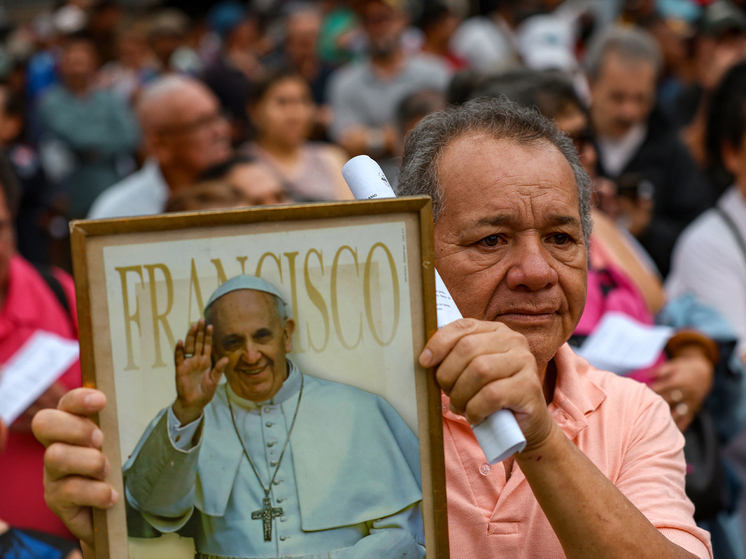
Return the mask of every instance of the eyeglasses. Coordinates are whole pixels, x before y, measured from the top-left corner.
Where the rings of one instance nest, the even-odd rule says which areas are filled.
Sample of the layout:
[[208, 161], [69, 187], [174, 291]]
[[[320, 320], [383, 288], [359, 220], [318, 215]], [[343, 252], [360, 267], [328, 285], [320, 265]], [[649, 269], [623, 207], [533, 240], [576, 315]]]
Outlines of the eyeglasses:
[[167, 135], [196, 134], [200, 133], [210, 128], [219, 123], [224, 123], [228, 121], [228, 117], [222, 112], [216, 112], [216, 113], [205, 115], [189, 122], [181, 123], [163, 127], [158, 131], [162, 134]]

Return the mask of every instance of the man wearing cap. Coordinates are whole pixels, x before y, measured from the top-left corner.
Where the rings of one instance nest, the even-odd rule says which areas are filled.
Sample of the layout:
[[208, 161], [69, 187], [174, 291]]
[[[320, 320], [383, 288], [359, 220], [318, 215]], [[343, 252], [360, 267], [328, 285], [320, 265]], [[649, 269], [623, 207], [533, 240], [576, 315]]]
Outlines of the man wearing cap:
[[[418, 441], [407, 425], [381, 397], [348, 386], [304, 375], [285, 355], [292, 350], [293, 319], [287, 318], [284, 301], [274, 286], [254, 276], [236, 276], [219, 287], [206, 304], [205, 319], [190, 327], [185, 341], [178, 341], [175, 351], [177, 398], [173, 405], [159, 413], [144, 434], [124, 468], [127, 502], [160, 532], [179, 532], [194, 537], [199, 557], [424, 557]], [[227, 383], [217, 384], [224, 372]]]

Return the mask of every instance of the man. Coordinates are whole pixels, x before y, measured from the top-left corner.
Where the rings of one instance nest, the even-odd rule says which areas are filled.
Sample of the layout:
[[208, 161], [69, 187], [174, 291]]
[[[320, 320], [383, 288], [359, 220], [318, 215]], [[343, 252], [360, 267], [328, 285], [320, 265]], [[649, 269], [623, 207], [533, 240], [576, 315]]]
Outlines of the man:
[[138, 144], [139, 136], [135, 119], [125, 102], [108, 91], [94, 88], [98, 63], [96, 47], [89, 35], [77, 34], [65, 39], [60, 67], [61, 83], [52, 87], [42, 98], [38, 107], [38, 121], [41, 132], [42, 155], [50, 175], [61, 185], [68, 195], [67, 215], [71, 218], [84, 218], [96, 198], [106, 189], [121, 179], [120, 169], [126, 161], [130, 162]]
[[329, 80], [329, 99], [333, 112], [333, 119], [330, 131], [332, 138], [352, 155], [368, 154], [379, 162], [387, 176], [394, 177], [397, 170], [393, 157], [397, 146], [397, 136], [395, 128], [395, 113], [400, 102], [409, 94], [424, 89], [445, 90], [451, 73], [445, 65], [436, 59], [421, 55], [409, 55], [405, 53], [401, 43], [403, 33], [407, 25], [407, 17], [397, 0], [366, 0], [360, 7], [362, 25], [369, 41], [369, 57], [361, 63], [354, 63], [340, 69]]
[[50, 242], [49, 225], [59, 194], [45, 175], [40, 157], [35, 149], [25, 141], [26, 117], [26, 106], [23, 96], [7, 85], [0, 85], [0, 148], [8, 156], [19, 178], [21, 187], [21, 198], [16, 221], [17, 248], [19, 253], [35, 264], [40, 265], [50, 261]]
[[683, 228], [710, 204], [705, 179], [674, 130], [654, 108], [656, 83], [661, 66], [661, 54], [653, 39], [647, 32], [633, 28], [613, 27], [596, 38], [589, 47], [586, 59], [586, 66], [592, 98], [590, 112], [592, 125], [597, 141], [599, 175], [614, 179], [634, 172], [652, 184], [654, 208], [651, 213], [648, 202], [649, 193], [641, 193], [624, 208], [630, 231], [650, 254], [664, 277], [668, 273], [670, 256], [674, 241]]
[[150, 158], [141, 169], [109, 189], [96, 200], [87, 217], [93, 219], [157, 214], [163, 211], [170, 194], [181, 188], [192, 185], [207, 168], [228, 159], [232, 152], [227, 124], [222, 117], [217, 99], [200, 81], [181, 76], [170, 75], [158, 79], [143, 91], [137, 107], [139, 120], [144, 134], [145, 150]]
[[[175, 350], [177, 399], [172, 406], [160, 412], [144, 434], [124, 468], [127, 501], [162, 533], [180, 530], [194, 515], [199, 522], [190, 529], [201, 557], [312, 557], [332, 552], [349, 557], [424, 557], [424, 541], [419, 504], [421, 499], [418, 439], [393, 409], [380, 397], [347, 386], [304, 375], [285, 355], [291, 351], [294, 321], [286, 316], [285, 304], [276, 287], [254, 276], [237, 276], [222, 284], [208, 300], [204, 320], [190, 328], [184, 342], [177, 343]], [[224, 372], [228, 383], [217, 385]]]
[[[538, 113], [496, 100], [480, 100], [425, 117], [406, 140], [399, 194], [428, 193], [435, 199], [435, 264], [465, 318], [442, 328], [429, 340], [419, 359], [422, 366], [435, 367], [443, 391], [444, 434], [451, 557], [628, 557], [632, 558], [711, 557], [708, 535], [694, 526], [691, 506], [684, 494], [683, 438], [672, 421], [667, 404], [641, 384], [592, 369], [565, 345], [580, 317], [584, 305], [587, 267], [587, 242], [590, 232], [589, 182], [570, 141]], [[82, 390], [64, 400], [59, 411], [44, 413], [36, 422], [37, 434], [50, 446], [47, 473], [48, 502], [87, 543], [93, 534], [84, 504], [107, 507], [118, 497], [103, 480], [107, 465], [98, 452], [103, 434], [82, 416], [100, 409], [105, 401], [99, 392]], [[526, 438], [526, 448], [500, 465], [487, 464], [470, 427], [500, 408], [512, 410]]]
[[293, 201], [286, 193], [284, 186], [276, 176], [250, 156], [243, 154], [238, 154], [227, 161], [207, 169], [200, 178], [201, 182], [210, 181], [218, 181], [223, 182], [240, 191], [247, 206], [287, 204]]

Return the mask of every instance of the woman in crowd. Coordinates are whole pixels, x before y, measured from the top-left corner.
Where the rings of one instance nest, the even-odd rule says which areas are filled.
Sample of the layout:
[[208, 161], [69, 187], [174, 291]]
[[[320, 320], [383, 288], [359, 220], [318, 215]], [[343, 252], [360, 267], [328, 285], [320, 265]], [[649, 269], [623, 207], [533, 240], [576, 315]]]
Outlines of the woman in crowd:
[[293, 70], [281, 69], [269, 74], [255, 85], [249, 97], [248, 112], [256, 131], [255, 140], [244, 146], [244, 150], [275, 175], [284, 184], [288, 196], [299, 201], [315, 201], [352, 199], [352, 195], [340, 172], [346, 159], [344, 152], [339, 148], [329, 144], [308, 141], [316, 108], [312, 100], [310, 88], [304, 78]]

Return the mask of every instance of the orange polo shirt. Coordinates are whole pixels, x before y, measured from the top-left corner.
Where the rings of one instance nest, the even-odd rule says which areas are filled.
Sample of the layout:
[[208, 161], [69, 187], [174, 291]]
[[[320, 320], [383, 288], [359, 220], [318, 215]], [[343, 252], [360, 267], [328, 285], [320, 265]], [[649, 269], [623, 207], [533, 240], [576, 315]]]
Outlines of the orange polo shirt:
[[[702, 559], [713, 558], [709, 534], [696, 526], [693, 517], [694, 508], [684, 492], [685, 479], [684, 438], [672, 420], [668, 404], [643, 384], [593, 368], [566, 344], [559, 349], [555, 359], [558, 372], [554, 398], [549, 407], [550, 413], [564, 432], [651, 522], [670, 540]], [[552, 559], [566, 556], [519, 466], [515, 463], [507, 484], [503, 464], [488, 465], [467, 421], [449, 410], [447, 397], [443, 395], [444, 439], [451, 557], [469, 559], [490, 557]]]

